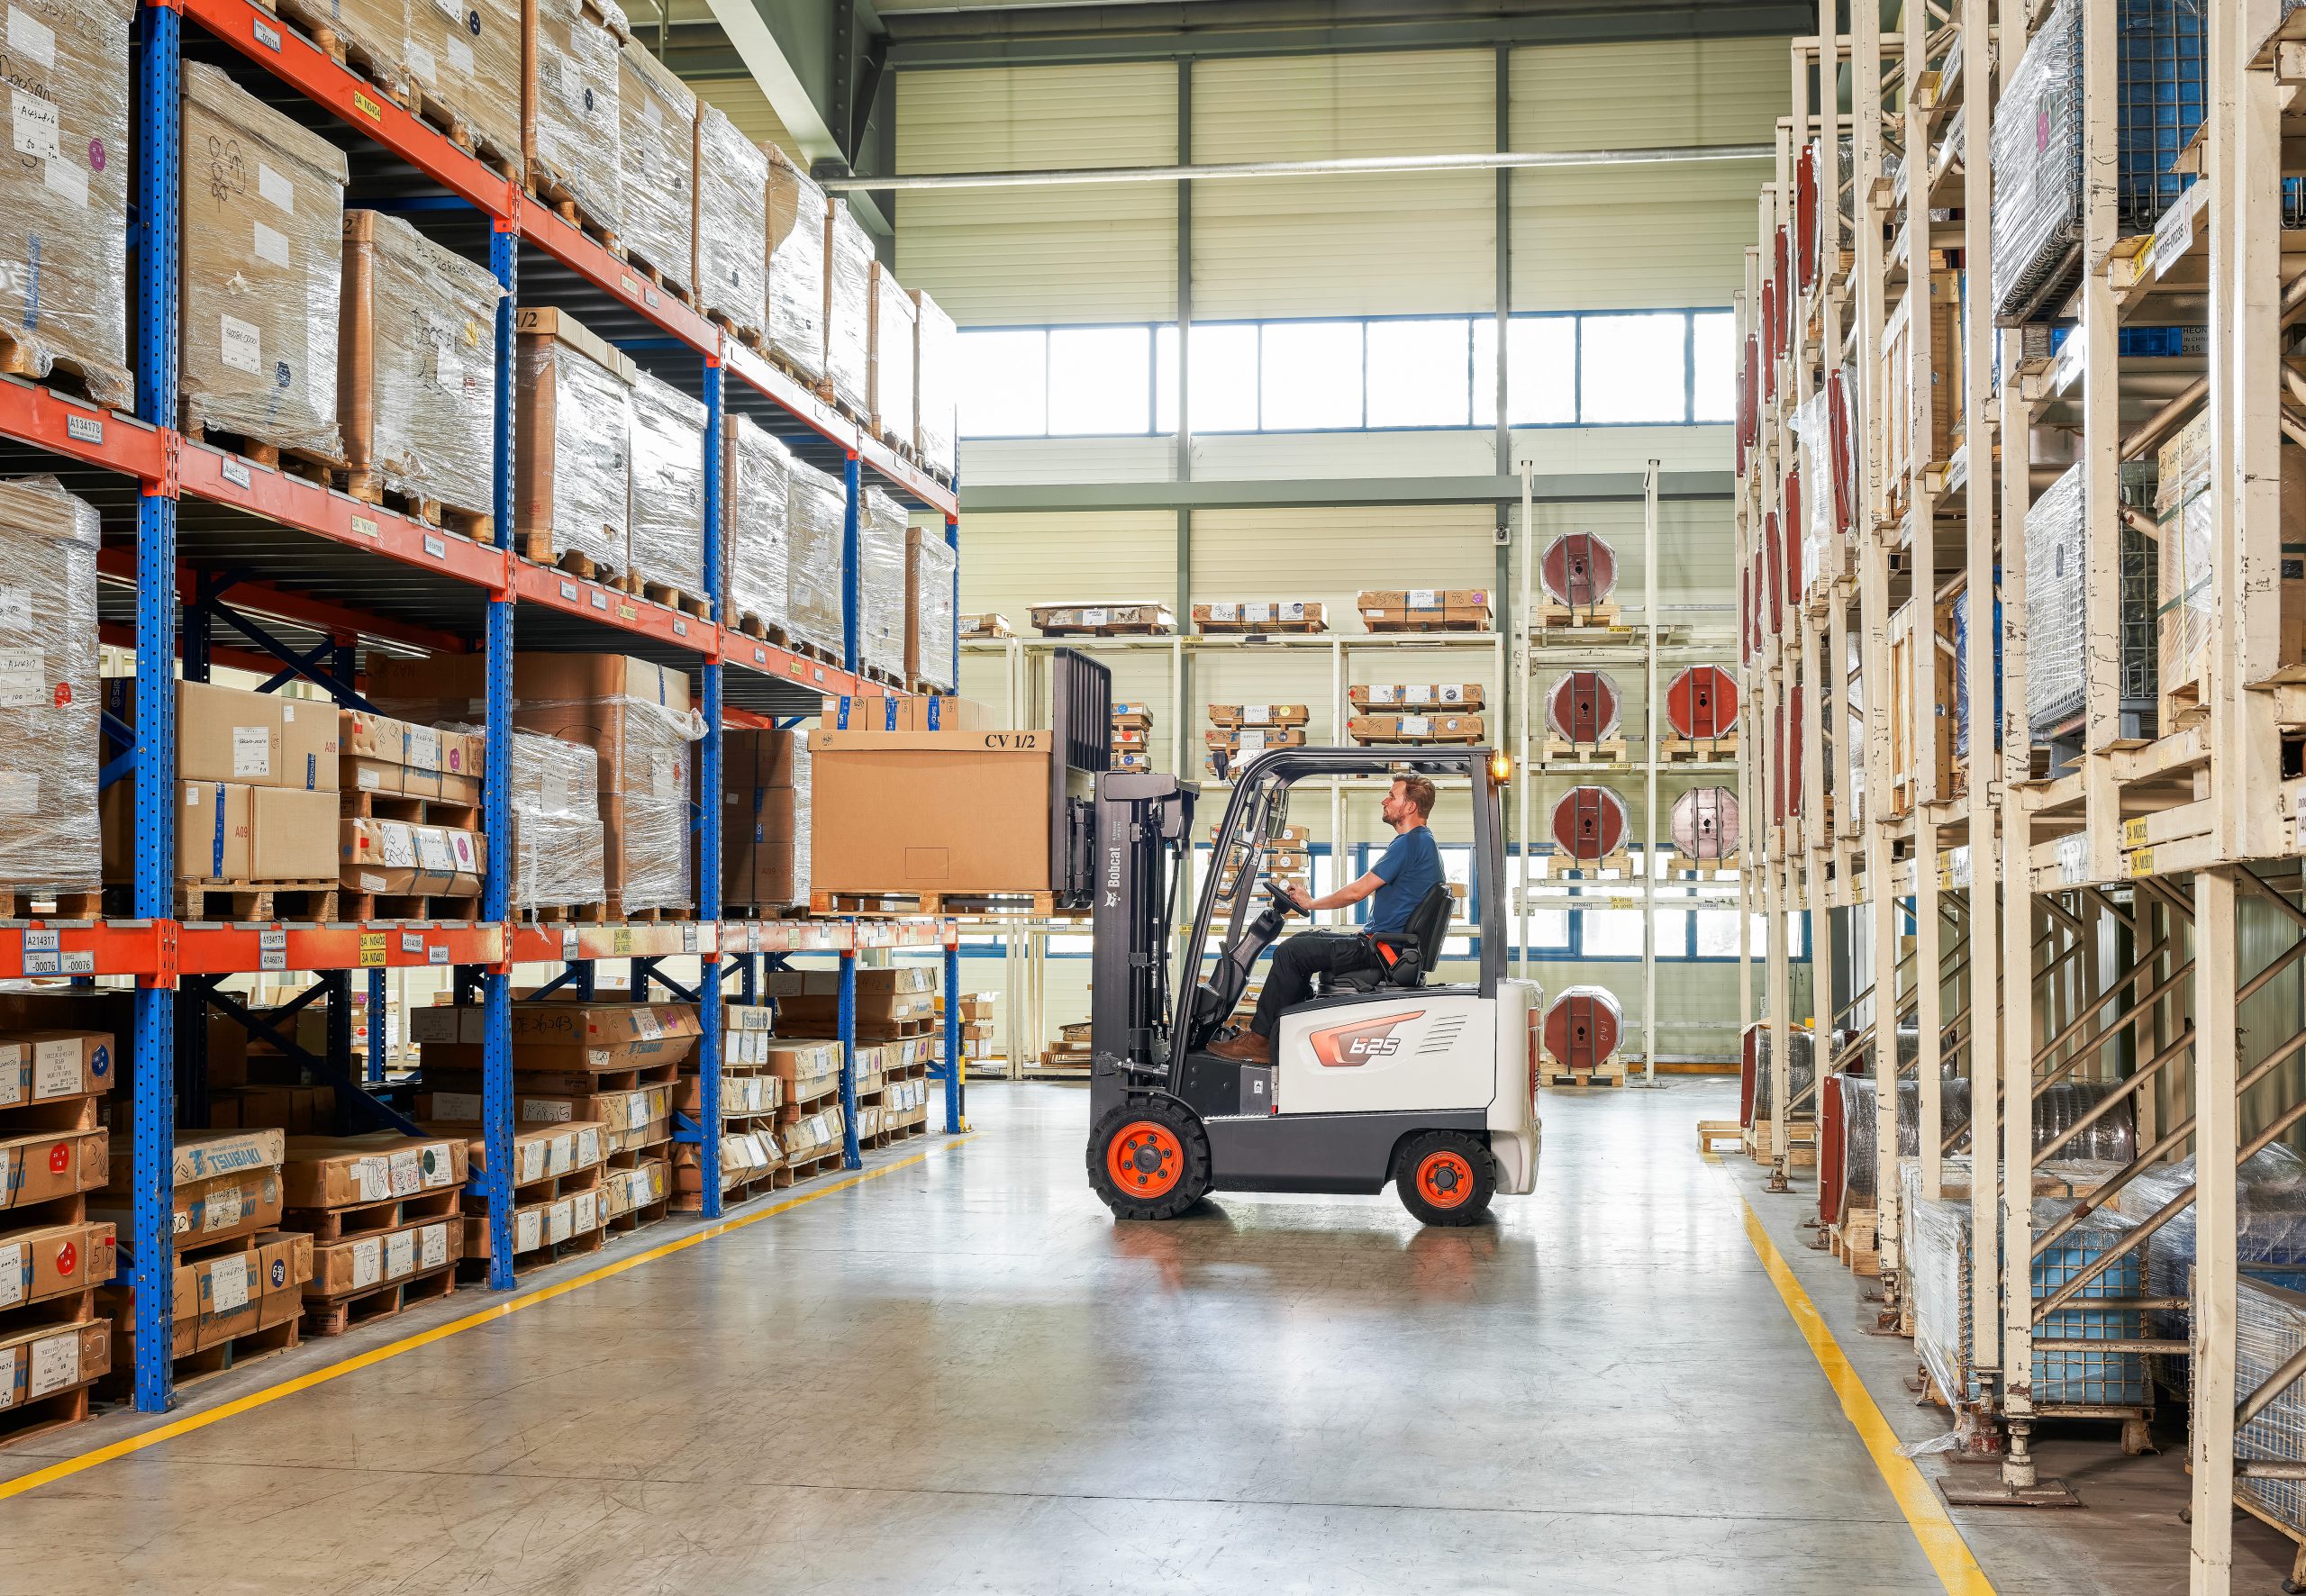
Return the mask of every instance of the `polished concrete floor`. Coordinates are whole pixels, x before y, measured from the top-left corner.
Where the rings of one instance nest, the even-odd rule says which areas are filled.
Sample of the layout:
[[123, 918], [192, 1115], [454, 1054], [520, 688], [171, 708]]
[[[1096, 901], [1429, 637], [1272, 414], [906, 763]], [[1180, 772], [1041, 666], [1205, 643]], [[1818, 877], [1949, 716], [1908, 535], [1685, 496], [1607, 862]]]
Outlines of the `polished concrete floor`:
[[[1728, 1090], [1712, 1082], [1548, 1102], [1539, 1193], [1500, 1203], [1494, 1225], [1466, 1232], [1420, 1230], [1393, 1200], [1230, 1197], [1168, 1227], [1117, 1227], [1088, 1192], [1080, 1166], [1085, 1095], [1059, 1084], [976, 1088], [974, 1138], [744, 1229], [0, 1501], [0, 1589], [42, 1592], [591, 1593], [839, 1591], [1929, 1591], [1939, 1583], [1741, 1229], [1745, 1190], [1902, 1435], [1937, 1428], [1895, 1395], [1911, 1351], [1856, 1336], [1852, 1278], [1797, 1242], [1798, 1204], [1693, 1153], [1693, 1120], [1724, 1111]], [[1960, 1519], [1996, 1589], [2015, 1593], [2183, 1590], [2183, 1480], [2174, 1455], [2126, 1465], [2101, 1440], [2056, 1456], [2093, 1504], [2081, 1513]], [[486, 1303], [468, 1293], [435, 1311], [306, 1348], [199, 1388], [198, 1412]], [[0, 1456], [2, 1479], [140, 1432], [121, 1415]], [[2237, 1589], [2273, 1589], [2280, 1544], [2246, 1529]]]

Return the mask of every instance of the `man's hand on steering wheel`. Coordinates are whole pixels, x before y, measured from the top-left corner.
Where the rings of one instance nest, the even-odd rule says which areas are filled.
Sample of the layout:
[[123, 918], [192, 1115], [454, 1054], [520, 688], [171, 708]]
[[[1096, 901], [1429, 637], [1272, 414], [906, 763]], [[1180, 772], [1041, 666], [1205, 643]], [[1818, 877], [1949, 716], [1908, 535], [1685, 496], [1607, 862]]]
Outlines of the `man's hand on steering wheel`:
[[1311, 896], [1301, 887], [1294, 885], [1285, 886], [1268, 878], [1264, 884], [1269, 893], [1285, 914], [1294, 912], [1310, 912]]

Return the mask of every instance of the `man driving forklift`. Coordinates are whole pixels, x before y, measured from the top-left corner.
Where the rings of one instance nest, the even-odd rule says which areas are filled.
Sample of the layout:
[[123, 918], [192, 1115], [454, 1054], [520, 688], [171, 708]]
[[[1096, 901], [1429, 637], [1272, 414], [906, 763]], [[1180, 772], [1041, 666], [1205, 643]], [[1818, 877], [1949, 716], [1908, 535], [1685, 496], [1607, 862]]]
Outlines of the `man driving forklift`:
[[1395, 777], [1380, 813], [1396, 835], [1369, 871], [1348, 884], [1317, 898], [1294, 887], [1288, 895], [1306, 912], [1348, 906], [1366, 898], [1372, 900], [1367, 923], [1353, 931], [1312, 929], [1290, 938], [1276, 949], [1248, 1029], [1239, 1036], [1210, 1045], [1208, 1053], [1229, 1061], [1263, 1066], [1273, 1062], [1273, 1035], [1282, 1012], [1311, 997], [1314, 975], [1353, 973], [1375, 968], [1372, 945], [1361, 933], [1400, 932], [1428, 892], [1446, 880], [1442, 860], [1429, 823], [1437, 792], [1432, 783], [1421, 775]]

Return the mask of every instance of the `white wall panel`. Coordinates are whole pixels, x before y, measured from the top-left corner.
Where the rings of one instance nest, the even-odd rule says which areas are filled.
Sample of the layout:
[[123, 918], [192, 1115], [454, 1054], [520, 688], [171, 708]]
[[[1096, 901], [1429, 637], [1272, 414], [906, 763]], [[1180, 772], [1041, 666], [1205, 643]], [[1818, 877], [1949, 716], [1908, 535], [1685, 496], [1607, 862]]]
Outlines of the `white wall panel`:
[[1195, 435], [1193, 440], [1194, 472], [1197, 478], [1214, 481], [1339, 477], [1352, 478], [1488, 474], [1494, 469], [1494, 432], [1486, 429], [1363, 432], [1321, 432]]
[[[927, 289], [963, 325], [1170, 319], [1176, 313], [1176, 200], [1173, 184], [1130, 184], [904, 192], [897, 198], [898, 276], [907, 286]], [[902, 174], [1169, 163], [1176, 160], [1176, 69], [1167, 62], [900, 73], [897, 89], [897, 165]]]
[[964, 514], [960, 524], [961, 609], [966, 614], [991, 611], [1006, 614], [1021, 633], [1032, 606], [1077, 601], [1173, 601], [1176, 589], [1176, 517], [1170, 511], [1135, 511], [1081, 514]]
[[1174, 477], [1176, 441], [1167, 437], [1124, 437], [964, 440], [960, 445], [960, 479], [966, 486], [1166, 481]]

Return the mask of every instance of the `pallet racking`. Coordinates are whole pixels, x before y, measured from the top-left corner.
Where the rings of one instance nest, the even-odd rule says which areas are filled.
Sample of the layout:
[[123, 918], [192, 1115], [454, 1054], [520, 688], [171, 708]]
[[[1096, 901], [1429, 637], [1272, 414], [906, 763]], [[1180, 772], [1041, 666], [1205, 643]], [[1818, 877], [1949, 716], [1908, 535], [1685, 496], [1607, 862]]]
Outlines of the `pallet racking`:
[[[957, 943], [949, 922], [724, 921], [719, 917], [720, 804], [698, 806], [695, 915], [674, 922], [562, 925], [514, 921], [507, 913], [510, 671], [517, 650], [615, 649], [679, 666], [702, 678], [702, 790], [718, 791], [722, 728], [813, 714], [825, 696], [885, 691], [857, 670], [857, 528], [867, 473], [911, 507], [942, 516], [948, 543], [958, 548], [958, 494], [551, 211], [250, 0], [158, 0], [139, 9], [132, 57], [136, 165], [131, 192], [137, 223], [130, 290], [136, 413], [112, 413], [43, 383], [0, 380], [0, 447], [10, 472], [54, 474], [104, 515], [104, 640], [135, 649], [138, 724], [107, 726], [127, 747], [106, 775], [134, 783], [133, 907], [130, 918], [0, 923], [0, 975], [133, 979], [133, 1224], [121, 1239], [139, 1310], [133, 1401], [145, 1412], [171, 1406], [168, 1162], [180, 1108], [197, 1117], [204, 1100], [200, 1014], [178, 1034], [178, 997], [242, 1018], [337, 1084], [366, 1123], [406, 1125], [386, 1075], [385, 972], [451, 966], [458, 994], [477, 994], [486, 1020], [483, 1134], [492, 1171], [508, 1169], [513, 1121], [507, 1018], [515, 965], [560, 966], [552, 984], [591, 992], [598, 959], [628, 959], [636, 996], [658, 984], [704, 1009], [704, 1122], [718, 1122], [720, 1002], [733, 975], [738, 1002], [759, 1001], [761, 968], [803, 951], [839, 956], [846, 1039], [857, 960], [884, 948], [942, 947], [948, 986], [958, 983]], [[495, 521], [488, 542], [426, 524], [201, 442], [176, 430], [181, 68], [188, 57], [214, 62], [286, 114], [347, 149], [351, 203], [399, 213], [439, 242], [486, 263], [507, 291], [495, 318]], [[357, 703], [359, 661], [373, 652], [477, 652], [486, 656], [487, 750], [482, 810], [490, 848], [482, 913], [472, 922], [182, 923], [175, 902], [173, 675], [201, 680], [220, 662], [315, 683], [339, 703]], [[513, 551], [513, 346], [516, 303], [561, 305], [705, 404], [707, 615], [684, 612], [522, 558]], [[742, 410], [813, 464], [840, 469], [846, 492], [845, 659], [840, 665], [736, 631], [717, 618], [722, 411]], [[215, 976], [259, 971], [309, 971], [319, 978], [299, 1002], [329, 994], [332, 1024], [326, 1057], [301, 1049], [213, 988]], [[489, 1287], [513, 1285], [509, 1202], [494, 1201]], [[354, 973], [365, 973], [370, 1024], [365, 1059], [351, 1053], [350, 1000]], [[692, 991], [666, 977], [658, 960], [695, 957], [704, 978]], [[719, 1212], [718, 1138], [704, 1137], [706, 1212]], [[960, 1124], [958, 1071], [942, 1071], [947, 1130]], [[853, 1085], [844, 1075], [848, 1165], [858, 1164]], [[217, 646], [219, 621], [242, 635], [247, 650]]]
[[[1788, 1088], [1787, 916], [1847, 910], [1871, 981], [1819, 1012], [1851, 1028], [1834, 1059], [1917, 1079], [1916, 1196], [1935, 1204], [1966, 1128], [1973, 1156], [1964, 1256], [1979, 1262], [1965, 1292], [1975, 1391], [1945, 1393], [1976, 1417], [2001, 1478], [1958, 1501], [2058, 1501], [2032, 1460], [2034, 1428], [2057, 1417], [2138, 1417], [2136, 1405], [2058, 1405], [2039, 1394], [2080, 1356], [2190, 1358], [2193, 1589], [2229, 1589], [2233, 1498], [2273, 1523], [2248, 1484], [2301, 1478], [2301, 1464], [2237, 1455], [2237, 1431], [2293, 1392], [2306, 1359], [2279, 1360], [2237, 1401], [2238, 1167], [2306, 1119], [2298, 968], [2306, 953], [2293, 779], [2306, 721], [2295, 642], [2285, 643], [2283, 530], [2302, 491], [2282, 452], [2303, 438], [2284, 332], [2306, 291], [2295, 231], [2284, 231], [2306, 23], [2278, 0], [2182, 8], [2102, 0], [1954, 0], [1945, 6], [1850, 7], [1848, 31], [1793, 41], [1791, 98], [1737, 310], [1745, 365], [1736, 525], [1748, 604], [1744, 822], [1770, 925], [1766, 1009], [1772, 1041], [1774, 1145], [1784, 1147]], [[2149, 728], [2120, 677], [2125, 539], [2147, 516], [2124, 497], [2126, 470], [2192, 421], [2206, 430], [2206, 673]], [[2019, 75], [2077, 38], [2078, 239], [2062, 346], [2038, 316], [1995, 320], [1996, 169], [1979, 150]], [[2092, 1202], [2134, 1221], [2093, 1256], [2073, 1247], [2074, 1217], [2037, 1219], [2030, 1196], [2065, 1138], [2040, 1146], [2034, 1105], [2065, 1079], [2099, 1080], [2136, 1125], [2136, 1160], [2103, 1180]], [[1813, 572], [1791, 560], [1797, 412], [1838, 380], [1854, 420], [1829, 470], [1854, 510], [1820, 541]], [[2081, 639], [2067, 620], [2029, 628], [2029, 527], [2052, 477], [2072, 474], [2080, 492]], [[1902, 1256], [1896, 1091], [1875, 1093], [1884, 1328], [1912, 1316], [1911, 1260]], [[1911, 636], [1931, 639], [1934, 600], [1957, 580], [1973, 598], [1955, 674], [1891, 668], [1893, 607], [1915, 603]], [[2038, 748], [2027, 683], [2079, 639], [2082, 713]], [[1977, 711], [1971, 750], [1892, 769], [1893, 727], [1935, 728], [1950, 688]], [[2193, 1226], [2193, 1257], [2174, 1295], [2105, 1290], [2178, 1217]], [[1931, 435], [1932, 394], [1958, 366], [1958, 440]], [[2150, 206], [2123, 213], [2125, 168], [2148, 137]], [[1950, 1125], [1939, 1088], [1956, 1059], [1967, 1066], [1970, 1124]], [[1966, 274], [1956, 319], [1929, 312], [1933, 273]], [[2189, 50], [2199, 64], [2198, 130], [2168, 117], [2188, 104]], [[1919, 1045], [1902, 1073], [1896, 1031], [1911, 1014]], [[2086, 1304], [2101, 1334], [2077, 1337], [2065, 1316]], [[2149, 1315], [2179, 1313], [2188, 1334], [2155, 1333]], [[2193, 1178], [2162, 1162], [2193, 1143]], [[1818, 991], [1837, 993], [1820, 935]], [[1911, 807], [1875, 800], [1908, 779]], [[1835, 482], [1800, 483], [1813, 502]]]

